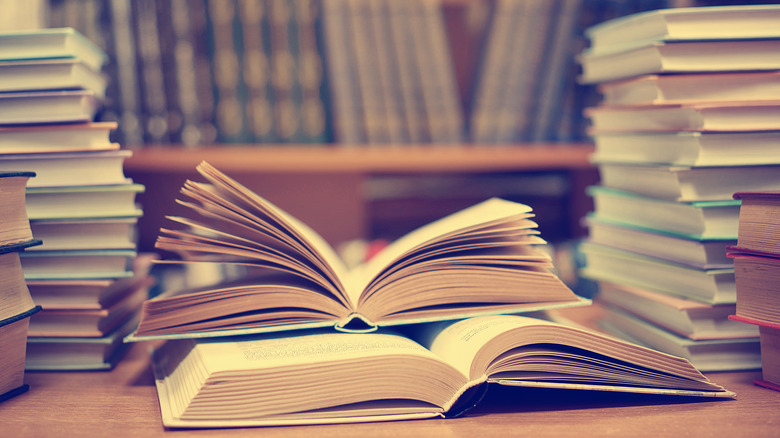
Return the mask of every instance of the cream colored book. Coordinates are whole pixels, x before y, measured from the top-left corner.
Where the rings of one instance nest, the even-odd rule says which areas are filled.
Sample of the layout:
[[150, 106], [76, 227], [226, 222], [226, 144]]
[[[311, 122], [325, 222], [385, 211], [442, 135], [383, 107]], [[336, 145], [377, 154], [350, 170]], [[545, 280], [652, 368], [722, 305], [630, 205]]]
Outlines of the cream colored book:
[[133, 338], [212, 336], [253, 332], [330, 326], [345, 330], [370, 331], [382, 326], [461, 318], [483, 314], [513, 313], [588, 303], [574, 294], [553, 272], [551, 258], [540, 246], [546, 242], [538, 235], [531, 208], [525, 205], [493, 198], [417, 229], [389, 245], [365, 264], [349, 270], [328, 243], [315, 231], [206, 163], [197, 168], [208, 183], [187, 182], [181, 192], [192, 200], [179, 202], [192, 212], [192, 217], [171, 218], [180, 227], [162, 230], [156, 247], [181, 256], [166, 263], [204, 263], [242, 266], [252, 273], [235, 282], [219, 282], [212, 286], [195, 290], [170, 291], [144, 304], [139, 327]]
[[457, 416], [478, 403], [488, 385], [553, 388], [712, 397], [734, 397], [732, 393], [705, 378], [686, 360], [624, 342], [611, 337], [541, 319], [508, 315], [495, 315], [418, 327], [413, 339], [396, 333], [382, 331], [374, 333], [305, 332], [298, 335], [264, 335], [223, 340], [171, 340], [153, 355], [153, 361], [163, 423], [167, 427], [227, 427], [296, 424], [365, 422]]

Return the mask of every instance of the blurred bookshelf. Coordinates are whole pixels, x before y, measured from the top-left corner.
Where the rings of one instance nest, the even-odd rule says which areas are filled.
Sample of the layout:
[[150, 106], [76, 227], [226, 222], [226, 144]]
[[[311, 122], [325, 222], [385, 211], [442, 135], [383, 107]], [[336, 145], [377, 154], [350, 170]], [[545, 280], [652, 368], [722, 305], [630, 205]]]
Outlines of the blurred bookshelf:
[[418, 226], [491, 196], [498, 196], [531, 204], [539, 214], [538, 221], [551, 240], [564, 240], [584, 234], [578, 219], [593, 208], [584, 188], [597, 182], [597, 172], [587, 159], [593, 148], [587, 143], [553, 146], [541, 144], [526, 148], [463, 144], [434, 147], [427, 145], [390, 146], [381, 148], [291, 148], [286, 145], [269, 145], [259, 148], [252, 145], [220, 145], [191, 149], [180, 146], [152, 146], [138, 149], [125, 162], [125, 174], [148, 188], [137, 197], [144, 207], [144, 215], [139, 222], [141, 230], [140, 248], [152, 248], [155, 235], [166, 215], [175, 215], [177, 207], [172, 203], [185, 179], [197, 179], [195, 165], [204, 160], [224, 171], [311, 226], [333, 244], [364, 238], [393, 239]]
[[587, 44], [581, 31], [597, 22], [644, 10], [698, 4], [700, 0], [324, 0], [39, 0], [45, 4], [45, 27], [73, 26], [109, 53], [107, 100], [97, 119], [119, 122], [113, 138], [135, 154], [125, 162], [127, 175], [148, 188], [139, 198], [146, 213], [141, 221], [141, 249], [149, 249], [165, 214], [175, 214], [174, 198], [186, 178], [195, 176], [194, 166], [204, 159], [311, 225], [334, 244], [354, 238], [390, 238], [492, 195], [534, 205], [543, 234], [551, 241], [564, 241], [584, 234], [579, 219], [592, 208], [583, 188], [597, 182], [597, 173], [587, 160], [592, 149], [582, 109], [597, 104], [596, 87], [579, 84], [576, 57]]

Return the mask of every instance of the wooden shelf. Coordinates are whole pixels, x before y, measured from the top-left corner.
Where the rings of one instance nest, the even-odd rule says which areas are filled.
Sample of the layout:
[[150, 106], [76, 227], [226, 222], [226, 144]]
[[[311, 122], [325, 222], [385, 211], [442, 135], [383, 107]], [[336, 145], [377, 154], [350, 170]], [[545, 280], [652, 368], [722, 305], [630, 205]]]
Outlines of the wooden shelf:
[[191, 149], [178, 146], [151, 146], [134, 149], [134, 155], [126, 160], [124, 168], [131, 172], [141, 171], [156, 172], [191, 172], [199, 162], [205, 160], [225, 172], [314, 173], [480, 172], [521, 171], [552, 169], [587, 169], [593, 167], [587, 159], [593, 150], [592, 146], [584, 144], [564, 145], [553, 144], [496, 146], [492, 145], [470, 145], [457, 145], [362, 146], [351, 148], [346, 146], [278, 145], [220, 145]]
[[190, 149], [180, 146], [151, 146], [134, 149], [134, 155], [125, 161], [125, 174], [148, 189], [137, 197], [144, 210], [144, 215], [140, 220], [140, 249], [151, 250], [159, 228], [164, 224], [166, 215], [182, 213], [174, 200], [178, 195], [180, 187], [187, 178], [202, 180], [195, 170], [199, 162], [206, 161], [311, 226], [333, 244], [367, 236], [371, 220], [369, 203], [363, 191], [364, 182], [376, 174], [452, 174], [473, 175], [500, 172], [564, 171], [570, 174], [573, 194], [567, 207], [571, 216], [570, 235], [582, 234], [579, 218], [591, 209], [591, 205], [582, 188], [595, 180], [596, 170], [588, 159], [594, 148], [586, 144], [480, 145], [463, 144], [459, 145], [359, 146], [353, 147], [330, 145], [224, 145]]

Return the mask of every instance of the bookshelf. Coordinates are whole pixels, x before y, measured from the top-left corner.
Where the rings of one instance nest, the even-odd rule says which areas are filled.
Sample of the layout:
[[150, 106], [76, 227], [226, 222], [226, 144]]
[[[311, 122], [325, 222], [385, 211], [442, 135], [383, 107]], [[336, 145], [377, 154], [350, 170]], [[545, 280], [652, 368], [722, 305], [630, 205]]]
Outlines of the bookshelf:
[[146, 212], [140, 222], [141, 249], [150, 249], [165, 215], [175, 213], [174, 199], [186, 178], [196, 178], [195, 166], [204, 159], [310, 225], [333, 244], [357, 238], [369, 238], [370, 206], [363, 189], [367, 180], [378, 175], [482, 175], [503, 172], [522, 174], [530, 172], [561, 172], [568, 176], [572, 190], [566, 207], [571, 221], [568, 234], [574, 236], [581, 234], [578, 218], [591, 209], [590, 201], [584, 193], [584, 187], [597, 181], [596, 171], [588, 161], [593, 146], [584, 144], [538, 144], [509, 147], [466, 144], [433, 146], [429, 145], [391, 145], [372, 147], [309, 147], [302, 145], [216, 145], [191, 149], [179, 146], [149, 146], [134, 150], [134, 155], [125, 161], [125, 173], [148, 189], [137, 197]]

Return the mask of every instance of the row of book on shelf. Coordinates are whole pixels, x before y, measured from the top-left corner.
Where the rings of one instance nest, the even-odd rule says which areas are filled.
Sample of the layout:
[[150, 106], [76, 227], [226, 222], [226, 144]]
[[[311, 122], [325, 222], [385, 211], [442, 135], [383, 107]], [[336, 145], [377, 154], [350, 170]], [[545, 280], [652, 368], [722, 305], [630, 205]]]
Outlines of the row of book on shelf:
[[132, 154], [109, 138], [117, 123], [93, 121], [105, 93], [106, 82], [98, 75], [108, 59], [98, 47], [73, 30], [62, 29], [10, 33], [0, 36], [0, 69], [3, 75], [0, 96], [0, 168], [3, 202], [0, 236], [3, 290], [0, 311], [3, 372], [0, 393], [12, 395], [25, 389], [22, 378], [25, 370], [70, 370], [111, 369], [124, 351], [122, 339], [134, 326], [135, 317], [151, 286], [151, 257], [137, 255], [136, 224], [142, 213], [134, 198], [145, 188], [124, 176], [123, 161]]
[[121, 121], [116, 135], [124, 145], [161, 144], [211, 145], [217, 143], [312, 143], [335, 142], [339, 144], [471, 143], [574, 142], [586, 139], [582, 108], [594, 100], [594, 89], [575, 83], [579, 67], [573, 57], [584, 44], [583, 28], [612, 17], [671, 4], [674, 0], [629, 1], [625, 0], [483, 0], [472, 2], [416, 2], [344, 0], [188, 0], [156, 1], [49, 0], [49, 27], [74, 27], [101, 44], [111, 59], [105, 71], [111, 76], [103, 119]]
[[[590, 189], [595, 211], [587, 218], [589, 235], [581, 248], [585, 256], [583, 275], [599, 283], [598, 299], [607, 309], [601, 325], [613, 334], [689, 359], [700, 370], [717, 371], [761, 368], [763, 358], [777, 354], [755, 326], [739, 322], [732, 316], [744, 313], [739, 304], [743, 299], [765, 308], [777, 308], [777, 294], [765, 293], [760, 298], [745, 285], [744, 273], [736, 266], [750, 259], [733, 255], [745, 221], [745, 200], [740, 201], [738, 193], [780, 191], [780, 65], [770, 60], [780, 46], [780, 9], [775, 5], [762, 6], [679, 9], [637, 15], [609, 22], [588, 30], [591, 46], [581, 54], [582, 81], [597, 84], [602, 97], [598, 106], [586, 109], [595, 150], [592, 158], [599, 170], [600, 184]], [[775, 241], [776, 226], [765, 222], [762, 238]], [[778, 362], [764, 364], [765, 375], [777, 377]]]

